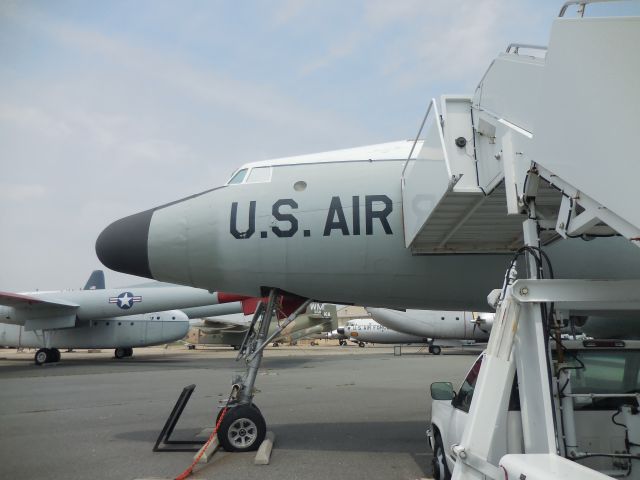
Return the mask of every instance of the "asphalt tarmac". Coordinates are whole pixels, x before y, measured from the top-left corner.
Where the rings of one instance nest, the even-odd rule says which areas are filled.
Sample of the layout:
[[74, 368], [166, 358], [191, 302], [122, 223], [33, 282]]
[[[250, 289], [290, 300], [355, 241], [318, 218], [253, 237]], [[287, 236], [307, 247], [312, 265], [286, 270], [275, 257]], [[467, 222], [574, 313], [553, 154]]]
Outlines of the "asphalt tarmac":
[[[33, 364], [33, 353], [18, 353], [14, 350], [0, 350], [0, 478], [121, 479], [148, 478], [174, 478], [191, 463], [192, 453], [152, 453], [152, 446], [182, 388], [191, 383], [198, 385], [174, 433], [174, 438], [193, 439], [203, 428], [213, 426], [219, 400], [227, 398], [234, 373], [243, 371], [231, 349], [190, 350], [175, 348], [136, 349], [133, 359], [113, 360], [111, 351], [62, 353], [61, 363], [38, 367]], [[270, 466], [253, 465], [254, 453], [217, 453], [212, 463], [198, 468], [193, 478], [282, 480], [295, 479], [417, 479], [431, 476], [431, 454], [424, 434], [430, 413], [429, 384], [434, 381], [460, 382], [475, 358], [475, 353], [444, 349], [441, 356], [432, 356], [416, 347], [403, 347], [403, 356], [394, 356], [393, 347], [322, 346], [268, 348], [257, 383], [256, 400], [276, 438]]]

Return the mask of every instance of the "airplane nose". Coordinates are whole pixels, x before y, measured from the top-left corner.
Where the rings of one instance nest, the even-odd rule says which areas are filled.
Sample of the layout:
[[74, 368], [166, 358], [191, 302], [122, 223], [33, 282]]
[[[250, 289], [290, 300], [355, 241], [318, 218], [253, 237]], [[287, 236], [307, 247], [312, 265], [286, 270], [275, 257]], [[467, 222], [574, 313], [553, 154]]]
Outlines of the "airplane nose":
[[143, 277], [152, 278], [149, 265], [148, 246], [149, 227], [154, 210], [148, 210], [117, 220], [104, 229], [98, 237], [95, 247], [98, 258], [106, 267], [119, 272]]

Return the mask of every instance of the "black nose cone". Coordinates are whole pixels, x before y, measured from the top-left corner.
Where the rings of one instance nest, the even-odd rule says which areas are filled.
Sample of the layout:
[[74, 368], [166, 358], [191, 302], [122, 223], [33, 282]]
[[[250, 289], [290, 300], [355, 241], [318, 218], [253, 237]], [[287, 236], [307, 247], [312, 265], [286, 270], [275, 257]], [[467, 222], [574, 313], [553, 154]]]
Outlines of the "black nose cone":
[[113, 270], [133, 275], [152, 278], [149, 266], [148, 251], [148, 240], [150, 223], [154, 210], [149, 210], [120, 219], [114, 222], [102, 231], [96, 242], [96, 253], [100, 261], [107, 267]]

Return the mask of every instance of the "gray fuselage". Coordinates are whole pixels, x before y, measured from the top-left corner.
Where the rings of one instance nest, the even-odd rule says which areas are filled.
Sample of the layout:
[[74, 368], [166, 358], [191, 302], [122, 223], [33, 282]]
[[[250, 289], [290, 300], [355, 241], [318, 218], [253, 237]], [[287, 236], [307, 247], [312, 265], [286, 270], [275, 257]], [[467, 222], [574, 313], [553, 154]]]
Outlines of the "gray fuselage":
[[[500, 286], [512, 255], [494, 254], [413, 256], [405, 246], [402, 220], [401, 175], [406, 156], [399, 155], [392, 160], [332, 161], [292, 164], [280, 161], [271, 166], [269, 181], [228, 185], [152, 210], [121, 219], [105, 229], [95, 245], [102, 262], [113, 269], [170, 282], [260, 297], [265, 288], [275, 288], [319, 301], [402, 308], [425, 308], [443, 310], [485, 310], [487, 293]], [[609, 238], [590, 241], [568, 240], [558, 242], [547, 249], [557, 276], [568, 278], [640, 278], [640, 251], [623, 239]], [[134, 260], [123, 258], [119, 252], [144, 245]], [[135, 238], [123, 232], [138, 232]]]

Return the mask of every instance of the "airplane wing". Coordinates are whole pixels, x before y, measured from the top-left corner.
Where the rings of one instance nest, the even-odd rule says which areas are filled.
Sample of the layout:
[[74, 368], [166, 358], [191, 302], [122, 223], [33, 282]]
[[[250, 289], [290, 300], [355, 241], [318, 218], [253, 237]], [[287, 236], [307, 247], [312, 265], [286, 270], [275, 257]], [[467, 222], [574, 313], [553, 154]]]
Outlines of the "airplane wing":
[[0, 292], [0, 305], [23, 309], [35, 310], [44, 309], [53, 309], [57, 308], [64, 309], [76, 309], [80, 306], [78, 304], [59, 300], [54, 301], [50, 300], [45, 300], [37, 297], [9, 292]]

